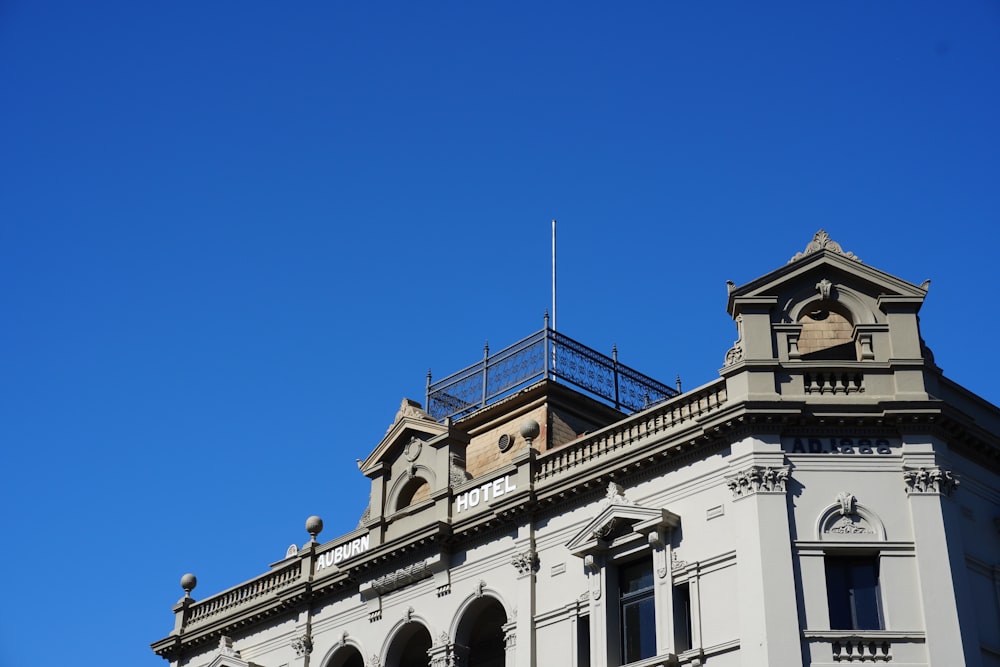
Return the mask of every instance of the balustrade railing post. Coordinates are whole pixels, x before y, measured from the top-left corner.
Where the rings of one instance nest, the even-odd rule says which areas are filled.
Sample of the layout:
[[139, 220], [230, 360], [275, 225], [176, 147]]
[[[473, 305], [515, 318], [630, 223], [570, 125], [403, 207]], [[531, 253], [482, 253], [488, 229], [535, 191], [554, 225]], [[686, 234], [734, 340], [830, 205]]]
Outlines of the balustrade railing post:
[[549, 338], [549, 316], [547, 310], [544, 317], [543, 338], [543, 355], [544, 379], [550, 379], [549, 350], [550, 345]]
[[487, 398], [488, 368], [489, 348], [487, 340], [484, 346], [483, 368], [482, 375], [482, 382], [481, 403], [479, 407], [481, 408], [486, 406]]
[[424, 406], [427, 413], [433, 415], [431, 408], [430, 401], [432, 379], [431, 370], [432, 369], [428, 368], [426, 379], [425, 400], [425, 404]]
[[615, 409], [620, 411], [619, 388], [619, 382], [618, 363], [617, 348], [615, 343], [612, 350], [613, 369], [614, 389], [614, 395]]

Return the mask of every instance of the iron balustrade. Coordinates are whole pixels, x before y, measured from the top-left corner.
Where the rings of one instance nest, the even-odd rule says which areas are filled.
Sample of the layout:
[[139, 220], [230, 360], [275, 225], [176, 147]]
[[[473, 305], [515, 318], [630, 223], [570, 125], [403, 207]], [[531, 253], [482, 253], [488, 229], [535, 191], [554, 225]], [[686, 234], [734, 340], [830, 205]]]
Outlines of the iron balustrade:
[[546, 319], [546, 327], [491, 356], [487, 345], [480, 362], [434, 383], [428, 373], [425, 405], [429, 414], [438, 421], [460, 418], [518, 390], [543, 379], [555, 380], [577, 388], [621, 411], [634, 412], [680, 394], [677, 390], [659, 382], [619, 362], [616, 350], [608, 357], [548, 327]]

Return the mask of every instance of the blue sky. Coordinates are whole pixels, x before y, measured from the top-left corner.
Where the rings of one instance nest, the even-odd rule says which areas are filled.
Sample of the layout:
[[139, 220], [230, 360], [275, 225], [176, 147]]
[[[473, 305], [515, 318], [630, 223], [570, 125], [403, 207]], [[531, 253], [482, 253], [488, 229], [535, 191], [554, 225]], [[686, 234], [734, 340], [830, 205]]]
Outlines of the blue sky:
[[995, 0], [788, 2], [468, 3], [52, 2], [0, 2], [0, 307], [0, 433], [7, 603], [0, 613], [0, 665], [164, 665], [147, 645], [171, 631], [181, 573], [198, 574], [197, 599], [263, 572], [293, 542], [306, 542], [305, 517], [321, 514], [327, 540], [352, 529], [367, 501], [367, 482], [354, 467], [379, 441], [404, 396], [422, 400], [427, 368], [438, 378], [479, 360], [485, 340], [496, 350], [540, 328], [550, 300], [549, 219], [559, 218], [559, 330], [607, 354], [616, 343], [623, 362], [670, 384], [678, 373], [688, 389], [714, 379], [736, 332], [725, 310], [727, 278], [742, 284], [783, 264], [821, 228], [868, 263], [915, 283], [933, 280], [922, 318], [924, 336], [947, 375], [996, 403], [995, 269], [1000, 196], [1000, 6]]

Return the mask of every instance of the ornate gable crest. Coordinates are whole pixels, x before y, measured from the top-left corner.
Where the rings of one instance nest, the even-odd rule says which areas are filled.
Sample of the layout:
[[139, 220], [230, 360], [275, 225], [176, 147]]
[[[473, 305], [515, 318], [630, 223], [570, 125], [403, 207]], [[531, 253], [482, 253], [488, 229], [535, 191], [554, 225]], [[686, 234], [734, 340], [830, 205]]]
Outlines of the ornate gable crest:
[[813, 253], [823, 250], [827, 250], [844, 256], [857, 262], [861, 263], [861, 259], [852, 252], [845, 252], [840, 245], [840, 244], [832, 240], [824, 230], [820, 229], [814, 236], [812, 240], [802, 252], [797, 253], [788, 261], [791, 263]]

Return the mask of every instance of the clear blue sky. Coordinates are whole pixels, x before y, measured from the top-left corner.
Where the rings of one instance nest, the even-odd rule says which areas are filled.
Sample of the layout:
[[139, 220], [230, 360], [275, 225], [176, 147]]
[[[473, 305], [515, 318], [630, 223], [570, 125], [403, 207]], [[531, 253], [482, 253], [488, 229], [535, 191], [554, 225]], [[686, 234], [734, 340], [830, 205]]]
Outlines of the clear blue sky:
[[997, 403], [996, 277], [1000, 182], [1000, 6], [996, 1], [657, 2], [57, 2], [0, 2], [0, 350], [4, 602], [0, 617], [0, 665], [166, 665], [147, 646], [171, 631], [181, 573], [198, 574], [197, 599], [263, 572], [293, 542], [305, 542], [304, 518], [321, 514], [327, 540], [352, 529], [367, 502], [367, 482], [354, 467], [379, 441], [404, 395], [422, 400], [426, 369], [441, 377], [479, 360], [485, 339], [498, 349], [540, 328], [549, 300], [549, 219], [559, 218], [559, 330], [604, 352], [617, 343], [622, 361], [669, 383], [679, 373], [688, 389], [714, 379], [736, 332], [725, 310], [727, 278], [741, 284], [783, 264], [821, 228], [868, 263], [915, 283], [934, 281], [922, 316], [925, 338], [948, 376]]

